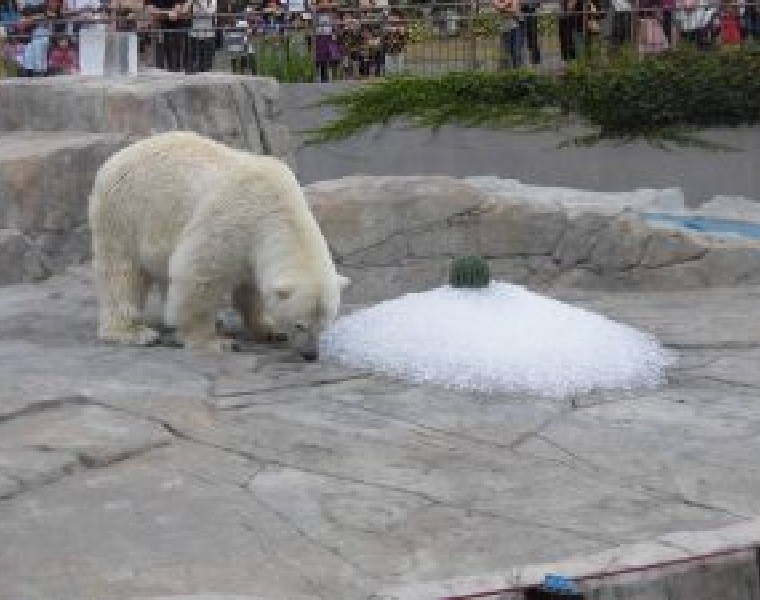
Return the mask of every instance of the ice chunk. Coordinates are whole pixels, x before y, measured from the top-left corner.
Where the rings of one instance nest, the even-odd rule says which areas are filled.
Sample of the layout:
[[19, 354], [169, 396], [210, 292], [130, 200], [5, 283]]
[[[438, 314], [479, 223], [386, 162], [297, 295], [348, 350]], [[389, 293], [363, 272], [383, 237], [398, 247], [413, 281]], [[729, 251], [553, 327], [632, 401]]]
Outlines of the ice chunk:
[[663, 368], [675, 360], [675, 356], [661, 346], [654, 337], [586, 310], [531, 292], [520, 286], [494, 281], [488, 288], [477, 290], [457, 289], [447, 286], [390, 300], [339, 318], [321, 338], [321, 354], [344, 364], [420, 383], [425, 382], [456, 388], [489, 392], [526, 392], [544, 396], [561, 397], [593, 390], [658, 385], [663, 379]]

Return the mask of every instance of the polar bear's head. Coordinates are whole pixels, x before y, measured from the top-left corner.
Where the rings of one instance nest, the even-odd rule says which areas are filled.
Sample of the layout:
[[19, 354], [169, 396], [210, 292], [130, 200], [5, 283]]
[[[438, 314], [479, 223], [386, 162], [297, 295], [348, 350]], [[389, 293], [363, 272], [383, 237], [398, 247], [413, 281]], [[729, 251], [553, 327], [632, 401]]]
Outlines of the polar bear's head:
[[281, 278], [264, 296], [264, 312], [271, 321], [275, 331], [285, 334], [290, 346], [306, 360], [313, 361], [318, 360], [319, 336], [336, 319], [340, 305], [341, 291], [350, 283], [350, 279], [336, 273], [325, 281], [309, 281]]

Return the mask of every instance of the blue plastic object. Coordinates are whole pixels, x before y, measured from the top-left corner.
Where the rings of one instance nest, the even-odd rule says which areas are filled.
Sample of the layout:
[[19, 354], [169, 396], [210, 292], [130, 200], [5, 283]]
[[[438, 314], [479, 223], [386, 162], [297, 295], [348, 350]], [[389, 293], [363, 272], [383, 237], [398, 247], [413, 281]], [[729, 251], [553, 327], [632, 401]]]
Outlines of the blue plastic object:
[[572, 579], [562, 575], [554, 574], [546, 574], [542, 588], [543, 589], [550, 592], [561, 594], [576, 594], [577, 590]]
[[738, 236], [756, 239], [760, 239], [760, 224], [746, 221], [699, 216], [683, 216], [664, 213], [639, 213], [643, 220], [650, 222], [664, 224], [683, 229], [700, 232], [704, 234], [722, 236], [720, 235]]

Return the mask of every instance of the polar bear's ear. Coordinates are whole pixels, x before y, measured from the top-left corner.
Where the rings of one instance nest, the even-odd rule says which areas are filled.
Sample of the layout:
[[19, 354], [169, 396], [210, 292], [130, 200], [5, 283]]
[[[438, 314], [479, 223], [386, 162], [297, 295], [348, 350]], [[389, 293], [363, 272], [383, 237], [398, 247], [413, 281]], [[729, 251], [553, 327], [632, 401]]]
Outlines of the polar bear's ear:
[[348, 277], [338, 274], [338, 281], [341, 289], [343, 289], [349, 285], [351, 284], [351, 279]]

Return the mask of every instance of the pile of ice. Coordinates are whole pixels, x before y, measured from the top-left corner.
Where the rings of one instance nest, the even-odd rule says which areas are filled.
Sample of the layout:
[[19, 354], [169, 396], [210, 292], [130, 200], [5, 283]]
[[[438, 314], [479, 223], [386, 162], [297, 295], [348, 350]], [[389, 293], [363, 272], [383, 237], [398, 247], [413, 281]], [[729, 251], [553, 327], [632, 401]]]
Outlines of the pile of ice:
[[322, 336], [321, 354], [347, 365], [420, 383], [432, 383], [447, 387], [486, 392], [525, 392], [544, 396], [559, 397], [601, 389], [654, 386], [662, 382], [664, 368], [675, 360], [674, 355], [662, 347], [654, 337], [596, 314], [531, 292], [519, 286], [494, 281], [488, 288], [477, 290], [456, 289], [446, 286], [422, 293], [409, 294], [342, 317]]

